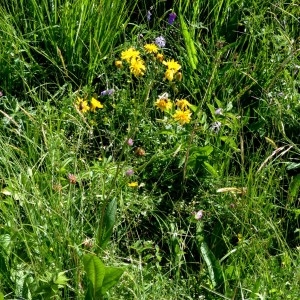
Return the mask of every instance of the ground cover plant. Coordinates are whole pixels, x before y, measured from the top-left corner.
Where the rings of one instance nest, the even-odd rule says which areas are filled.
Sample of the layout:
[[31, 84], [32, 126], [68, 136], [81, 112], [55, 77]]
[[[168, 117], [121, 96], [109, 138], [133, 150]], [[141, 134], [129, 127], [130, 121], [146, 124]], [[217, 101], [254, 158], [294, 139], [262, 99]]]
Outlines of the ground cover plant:
[[300, 41], [299, 28], [300, 8], [297, 1], [250, 1], [228, 0], [224, 1], [56, 0], [1, 1], [0, 94], [0, 299], [287, 299], [299, 299], [300, 291], [300, 172]]

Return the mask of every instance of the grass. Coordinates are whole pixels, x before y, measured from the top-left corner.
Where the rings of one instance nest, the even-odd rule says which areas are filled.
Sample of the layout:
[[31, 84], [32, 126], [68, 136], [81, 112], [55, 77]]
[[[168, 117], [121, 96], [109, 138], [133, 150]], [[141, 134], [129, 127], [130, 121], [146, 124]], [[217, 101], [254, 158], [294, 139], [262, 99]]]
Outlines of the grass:
[[[0, 5], [1, 57], [0, 140], [0, 299], [294, 299], [298, 299], [300, 274], [299, 195], [300, 184], [299, 169], [299, 98], [299, 4], [295, 1], [214, 1], [207, 3], [177, 0], [172, 3], [160, 1], [105, 1], [14, 1]], [[163, 60], [154, 52], [149, 54], [143, 45], [153, 43], [158, 36], [165, 37], [166, 45], [157, 49]], [[138, 51], [137, 59], [125, 59], [123, 53], [131, 47]], [[172, 11], [178, 16], [171, 25], [168, 19]], [[178, 99], [188, 100], [185, 108]], [[151, 19], [147, 20], [147, 11], [151, 12]]]

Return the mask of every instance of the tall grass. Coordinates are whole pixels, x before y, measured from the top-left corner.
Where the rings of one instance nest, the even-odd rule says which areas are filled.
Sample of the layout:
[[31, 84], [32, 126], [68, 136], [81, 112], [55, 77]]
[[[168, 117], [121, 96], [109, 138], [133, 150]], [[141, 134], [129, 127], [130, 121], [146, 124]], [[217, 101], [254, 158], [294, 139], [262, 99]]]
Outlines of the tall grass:
[[[29, 0], [0, 3], [1, 58], [0, 136], [0, 299], [96, 299], [96, 294], [105, 299], [299, 299], [299, 187], [299, 4], [295, 1], [286, 2], [256, 1], [174, 1], [171, 7], [166, 2], [106, 1]], [[166, 46], [159, 50], [165, 60], [174, 59], [181, 65], [179, 80], [170, 81], [163, 79], [166, 66], [145, 51], [143, 46], [162, 34], [166, 40]], [[190, 123], [179, 125], [173, 116], [178, 108], [162, 112], [154, 104], [164, 92], [175, 106], [176, 99], [188, 99], [191, 118]], [[124, 59], [119, 69], [114, 62], [121, 59], [121, 51], [135, 47], [146, 65], [145, 75], [135, 78]], [[103, 269], [110, 275], [116, 270], [124, 272], [118, 284], [102, 294]], [[92, 99], [98, 99], [104, 107], [84, 112], [78, 103], [85, 100], [90, 106]], [[85, 256], [102, 260], [95, 261], [93, 273], [87, 266]], [[171, 11], [178, 15], [173, 24], [168, 24], [168, 16]], [[104, 95], [103, 90], [110, 90], [112, 95]], [[151, 19], [147, 20], [147, 11], [152, 12]], [[117, 283], [117, 274], [110, 287]]]

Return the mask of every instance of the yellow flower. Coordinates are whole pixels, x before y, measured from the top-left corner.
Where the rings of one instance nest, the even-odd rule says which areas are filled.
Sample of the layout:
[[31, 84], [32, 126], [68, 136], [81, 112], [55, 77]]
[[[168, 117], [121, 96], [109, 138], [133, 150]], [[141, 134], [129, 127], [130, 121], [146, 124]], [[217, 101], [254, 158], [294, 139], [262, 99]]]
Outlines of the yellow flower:
[[158, 48], [155, 44], [151, 43], [153, 44], [148, 44], [144, 45], [144, 48], [147, 53], [156, 53], [158, 52]]
[[176, 105], [180, 110], [185, 110], [191, 105], [186, 99], [182, 99], [178, 100], [177, 98]]
[[132, 187], [138, 187], [138, 182], [132, 182], [127, 184], [129, 185], [127, 186]]
[[163, 111], [167, 111], [171, 109], [172, 107], [172, 102], [168, 99], [160, 98], [162, 99], [158, 99], [155, 103], [156, 107], [160, 109], [163, 113]]
[[136, 50], [132, 47], [127, 50], [121, 52], [121, 58], [122, 60], [126, 60], [129, 64], [130, 63], [132, 59], [137, 59], [140, 53], [140, 52]]
[[165, 79], [170, 80], [168, 81], [172, 81], [174, 78], [174, 74], [175, 76], [176, 71], [171, 69], [167, 69], [165, 73]]
[[93, 113], [96, 109], [97, 108], [103, 108], [103, 106], [100, 101], [96, 100], [93, 96], [90, 102], [90, 109]]
[[160, 53], [159, 52], [156, 56], [157, 60], [161, 62], [163, 61], [164, 55]]
[[173, 116], [174, 119], [182, 125], [183, 125], [190, 122], [191, 120], [191, 114], [190, 110], [184, 110], [186, 111], [178, 110], [177, 110]]
[[117, 60], [116, 62], [115, 60], [115, 65], [117, 68], [121, 68], [122, 66], [122, 61], [121, 60]]
[[163, 64], [167, 66], [169, 70], [174, 70], [176, 73], [181, 67], [181, 66], [178, 62], [174, 61], [174, 59], [166, 61], [163, 61]]
[[79, 111], [82, 113], [85, 113], [90, 110], [90, 108], [87, 101], [83, 99], [78, 97], [77, 102], [76, 100], [75, 106], [78, 110]]
[[130, 66], [130, 70], [136, 77], [144, 75], [144, 70], [145, 72], [146, 68], [142, 59], [138, 58], [132, 58]]

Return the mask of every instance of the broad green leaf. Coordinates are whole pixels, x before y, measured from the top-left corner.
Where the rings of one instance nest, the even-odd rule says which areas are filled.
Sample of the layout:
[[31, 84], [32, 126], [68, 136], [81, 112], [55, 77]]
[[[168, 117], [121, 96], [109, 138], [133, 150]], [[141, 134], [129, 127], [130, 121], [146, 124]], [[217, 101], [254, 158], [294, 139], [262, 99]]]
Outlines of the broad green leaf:
[[216, 177], [220, 176], [219, 175], [216, 169], [208, 163], [209, 162], [204, 161], [204, 164], [208, 172], [212, 175]]
[[4, 300], [4, 294], [0, 292], [0, 300]]
[[192, 147], [190, 151], [190, 156], [195, 156], [199, 157], [206, 158], [213, 152], [213, 147], [209, 145], [202, 147]]
[[105, 277], [104, 277], [102, 286], [101, 290], [101, 294], [104, 295], [106, 291], [117, 284], [124, 271], [124, 269], [115, 267], [105, 267]]
[[87, 278], [88, 278], [88, 288], [85, 299], [88, 300], [96, 300], [97, 295], [101, 294], [101, 290], [105, 273], [105, 267], [101, 260], [97, 257], [95, 255], [87, 254], [83, 256], [84, 271], [85, 270]]
[[203, 258], [207, 266], [209, 275], [212, 283], [214, 287], [220, 287], [223, 283], [223, 279], [222, 270], [220, 265], [218, 261], [208, 247], [208, 246], [205, 241], [203, 241], [200, 246], [200, 251]]

